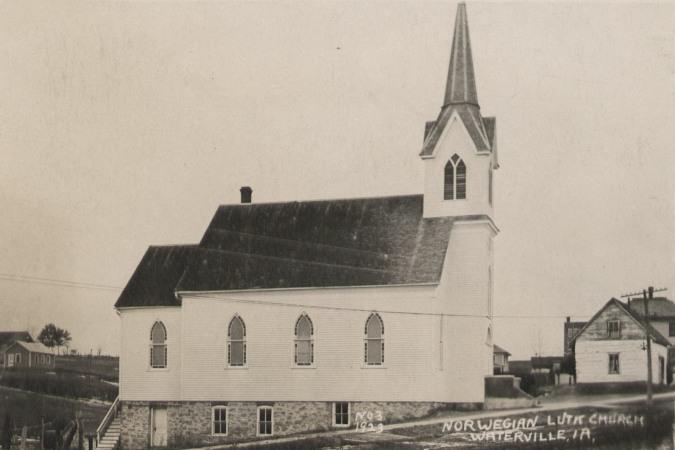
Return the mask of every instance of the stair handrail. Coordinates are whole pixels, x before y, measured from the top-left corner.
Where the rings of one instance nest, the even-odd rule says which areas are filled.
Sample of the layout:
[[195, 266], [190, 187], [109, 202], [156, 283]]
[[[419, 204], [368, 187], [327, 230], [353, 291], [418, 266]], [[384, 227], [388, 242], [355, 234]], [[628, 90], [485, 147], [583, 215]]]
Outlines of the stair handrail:
[[113, 403], [102, 420], [97, 429], [96, 432], [97, 445], [101, 440], [101, 436], [105, 434], [110, 424], [118, 415], [120, 402], [119, 401], [119, 396], [117, 396]]

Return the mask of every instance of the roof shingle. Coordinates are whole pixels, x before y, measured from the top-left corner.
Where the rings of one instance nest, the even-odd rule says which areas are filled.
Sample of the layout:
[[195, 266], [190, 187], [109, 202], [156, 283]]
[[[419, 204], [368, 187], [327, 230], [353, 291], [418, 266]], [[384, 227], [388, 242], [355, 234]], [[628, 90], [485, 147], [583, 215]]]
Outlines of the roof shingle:
[[[116, 308], [146, 306], [180, 306], [175, 291], [192, 292], [257, 289], [363, 286], [437, 283], [440, 278], [454, 217], [423, 218], [423, 195], [403, 196], [258, 204], [225, 205], [218, 208], [199, 245], [183, 246], [150, 247], [116, 303]], [[485, 216], [465, 216], [462, 220], [481, 220]]]

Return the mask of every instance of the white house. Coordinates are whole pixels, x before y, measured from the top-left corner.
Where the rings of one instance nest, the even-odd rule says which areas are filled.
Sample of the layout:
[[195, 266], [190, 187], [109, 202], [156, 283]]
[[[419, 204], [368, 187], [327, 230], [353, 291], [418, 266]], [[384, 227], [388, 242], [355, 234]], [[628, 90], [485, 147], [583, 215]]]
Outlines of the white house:
[[369, 413], [383, 423], [426, 415], [439, 408], [480, 407], [484, 400], [484, 377], [493, 374], [491, 331], [492, 308], [493, 240], [498, 231], [493, 221], [492, 171], [498, 168], [495, 139], [495, 118], [483, 118], [478, 105], [465, 6], [460, 4], [457, 14], [446, 92], [437, 121], [428, 122], [420, 158], [426, 172], [420, 195], [258, 204], [250, 202], [250, 189], [242, 188], [243, 204], [219, 206], [201, 241], [197, 245], [150, 247], [115, 305], [121, 321], [120, 389], [121, 444], [124, 449], [226, 442], [353, 426], [357, 413]]
[[664, 385], [666, 378], [666, 366], [669, 342], [658, 330], [648, 324], [629, 306], [616, 299], [611, 299], [585, 325], [572, 340], [575, 354], [577, 383], [620, 382], [638, 382], [647, 380], [647, 359], [646, 344], [648, 335], [651, 342], [653, 382]]
[[496, 344], [493, 344], [493, 372], [496, 374], [504, 374], [509, 372], [509, 363], [508, 359], [511, 355], [508, 351], [500, 347]]

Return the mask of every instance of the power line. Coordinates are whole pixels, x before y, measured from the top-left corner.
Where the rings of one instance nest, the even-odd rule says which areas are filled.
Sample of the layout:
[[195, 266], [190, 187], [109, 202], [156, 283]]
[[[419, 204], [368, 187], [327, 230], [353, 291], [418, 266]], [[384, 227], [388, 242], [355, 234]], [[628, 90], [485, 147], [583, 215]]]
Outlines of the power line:
[[[84, 282], [79, 282], [48, 278], [0, 273], [0, 278], [5, 280], [58, 286], [63, 287], [112, 291], [120, 292], [123, 288], [115, 286]], [[362, 308], [357, 308], [335, 307], [323, 305], [314, 305], [299, 303], [284, 303], [258, 299], [230, 297], [225, 298], [211, 295], [200, 295], [201, 298], [211, 298], [221, 300], [228, 300], [243, 303], [249, 303], [265, 305], [320, 309], [342, 311], [370, 312], [374, 309]], [[587, 314], [581, 314], [519, 315], [513, 314], [497, 315], [493, 315], [492, 318], [506, 319], [563, 319], [569, 316], [576, 317], [590, 317], [592, 313]], [[476, 318], [487, 318], [489, 315], [469, 314], [456, 314], [417, 312], [386, 310], [378, 310], [378, 312], [393, 314], [404, 314], [411, 315], [459, 317]]]
[[[491, 317], [487, 315], [471, 314], [437, 313], [431, 312], [402, 311], [366, 308], [358, 308], [342, 307], [323, 305], [313, 305], [305, 303], [296, 303], [278, 302], [249, 298], [233, 297], [231, 296], [223, 297], [207, 294], [200, 294], [199, 297], [219, 300], [224, 301], [231, 301], [237, 303], [245, 303], [261, 305], [279, 306], [296, 308], [315, 309], [338, 311], [365, 312], [371, 312], [375, 311], [381, 313], [423, 316], [444, 317], [486, 318]], [[532, 319], [558, 319], [567, 317], [570, 315], [530, 315], [526, 316], [522, 315], [493, 315], [492, 318]], [[577, 317], [582, 315], [574, 315]], [[586, 317], [592, 314], [587, 314]]]
[[97, 284], [93, 283], [69, 281], [57, 279], [28, 276], [13, 274], [0, 273], [0, 279], [19, 282], [40, 284], [64, 287], [101, 290], [114, 291], [121, 291], [123, 288], [116, 286]]

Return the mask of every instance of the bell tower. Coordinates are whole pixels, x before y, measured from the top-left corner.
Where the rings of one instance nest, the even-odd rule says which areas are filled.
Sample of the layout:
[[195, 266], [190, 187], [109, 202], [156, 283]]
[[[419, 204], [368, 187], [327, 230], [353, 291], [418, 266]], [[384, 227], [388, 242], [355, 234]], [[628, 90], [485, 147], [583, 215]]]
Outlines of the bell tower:
[[482, 117], [478, 101], [466, 9], [466, 5], [460, 2], [457, 11], [444, 99], [437, 120], [426, 123], [424, 143], [420, 156], [425, 164], [424, 217], [456, 216], [487, 216], [491, 222], [493, 214], [493, 171], [499, 168], [496, 149], [496, 121], [494, 117]]

